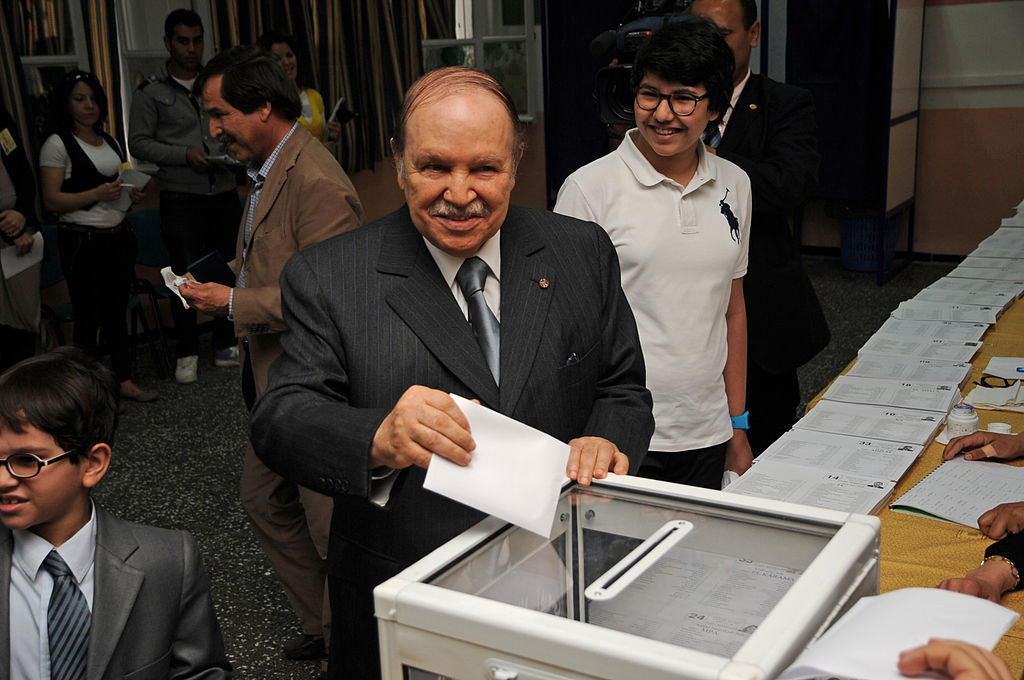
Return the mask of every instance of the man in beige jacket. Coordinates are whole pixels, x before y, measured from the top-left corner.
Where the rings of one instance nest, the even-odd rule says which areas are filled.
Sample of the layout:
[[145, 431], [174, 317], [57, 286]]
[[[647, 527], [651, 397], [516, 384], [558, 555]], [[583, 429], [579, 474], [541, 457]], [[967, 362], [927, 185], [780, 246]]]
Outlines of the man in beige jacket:
[[[210, 133], [225, 143], [231, 156], [248, 163], [252, 185], [239, 233], [237, 256], [232, 265], [238, 279], [234, 288], [214, 283], [188, 284], [181, 293], [201, 311], [229, 317], [243, 341], [243, 393], [250, 410], [257, 396], [266, 389], [268, 367], [280, 352], [279, 336], [286, 330], [281, 311], [279, 276], [287, 260], [301, 249], [362, 224], [363, 211], [353, 185], [330, 153], [295, 122], [302, 109], [294, 88], [278, 63], [257, 49], [240, 46], [211, 60], [194, 86], [210, 119]], [[284, 653], [290, 658], [317, 658], [325, 654], [324, 641], [329, 639], [329, 605], [325, 596], [326, 558], [332, 508], [332, 499], [290, 483], [264, 466], [248, 446], [241, 479], [241, 499], [264, 550], [298, 616], [304, 636], [285, 644]]]

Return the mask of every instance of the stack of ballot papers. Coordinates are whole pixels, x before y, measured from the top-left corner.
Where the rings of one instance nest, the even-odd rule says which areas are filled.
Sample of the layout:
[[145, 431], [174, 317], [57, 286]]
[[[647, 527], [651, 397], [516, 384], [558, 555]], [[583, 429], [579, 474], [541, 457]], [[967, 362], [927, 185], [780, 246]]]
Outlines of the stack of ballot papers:
[[894, 336], [882, 335], [875, 333], [858, 351], [858, 355], [865, 354], [884, 354], [910, 356], [933, 359], [939, 359], [962, 362], [970, 361], [981, 347], [981, 342], [961, 340], [946, 340], [922, 337], [916, 338], [908, 338], [904, 336]]
[[[810, 680], [818, 678], [889, 680], [906, 680], [898, 669], [900, 653], [926, 644], [933, 638], [959, 640], [991, 651], [1019, 616], [1016, 612], [986, 600], [960, 593], [932, 588], [906, 588], [859, 600], [815, 642], [802, 652], [795, 662], [779, 676], [779, 680]], [[940, 677], [935, 674], [919, 677]]]
[[[895, 318], [921, 320], [974, 322], [991, 324], [995, 323], [1002, 310], [994, 307], [943, 303], [914, 300], [902, 301], [892, 314]], [[970, 270], [984, 272], [990, 270]], [[973, 278], [990, 278], [978, 276]]]
[[972, 368], [971, 363], [892, 355], [880, 355], [867, 354], [858, 356], [857, 361], [846, 375], [869, 378], [890, 378], [915, 382], [954, 383], [962, 387], [969, 378]]
[[[1004, 310], [1017, 299], [1017, 295], [1002, 291], [998, 292], [990, 292], [970, 290], [962, 291], [924, 288], [912, 299], [918, 301], [962, 305], [987, 306]], [[975, 279], [960, 279], [966, 281], [971, 281]]]
[[923, 447], [918, 445], [847, 436], [804, 430], [791, 430], [778, 439], [755, 460], [752, 468], [726, 488], [725, 492], [773, 499], [847, 512], [869, 514], [884, 507], [899, 479], [921, 454]]
[[980, 340], [988, 328], [988, 324], [980, 323], [968, 323], [945, 321], [925, 321], [905, 320], [889, 317], [873, 335], [905, 337], [910, 338], [924, 337], [947, 340], [956, 340], [975, 341]]
[[960, 402], [960, 391], [957, 383], [947, 383], [913, 382], [890, 379], [866, 378], [844, 375], [837, 378], [830, 386], [822, 398], [829, 401], [907, 408], [940, 412], [943, 416], [948, 413], [954, 404]]
[[967, 279], [944, 277], [923, 289], [933, 291], [952, 291], [986, 293], [1004, 293], [1019, 298], [1024, 292], [1024, 281], [994, 281], [975, 279]]
[[927, 445], [934, 437], [944, 418], [944, 414], [931, 411], [848, 403], [822, 400], [794, 425], [794, 429], [808, 430], [922, 445]]

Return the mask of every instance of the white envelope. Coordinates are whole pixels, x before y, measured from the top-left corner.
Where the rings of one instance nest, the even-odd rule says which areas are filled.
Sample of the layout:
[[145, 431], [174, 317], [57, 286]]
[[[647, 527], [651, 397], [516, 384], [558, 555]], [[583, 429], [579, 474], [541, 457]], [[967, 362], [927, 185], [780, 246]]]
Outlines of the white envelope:
[[570, 449], [569, 445], [504, 415], [456, 395], [451, 396], [467, 418], [476, 446], [469, 466], [460, 466], [436, 454], [432, 456], [424, 482], [425, 488], [546, 537], [550, 534], [561, 488], [566, 479], [565, 473]]

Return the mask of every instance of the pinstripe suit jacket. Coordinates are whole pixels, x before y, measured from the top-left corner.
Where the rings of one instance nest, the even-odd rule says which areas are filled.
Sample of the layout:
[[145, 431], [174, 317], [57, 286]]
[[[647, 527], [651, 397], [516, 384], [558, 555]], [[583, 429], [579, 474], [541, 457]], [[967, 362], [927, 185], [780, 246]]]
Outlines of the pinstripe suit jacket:
[[[94, 593], [86, 675], [89, 680], [110, 680], [129, 677], [134, 680], [197, 679], [212, 680], [230, 678], [233, 672], [225, 656], [221, 635], [210, 597], [209, 586], [194, 539], [187, 533], [125, 522], [114, 517], [96, 505], [97, 542], [94, 563]], [[13, 549], [13, 533], [0, 525], [0, 680], [10, 678], [9, 596]]]
[[283, 354], [271, 368], [268, 389], [254, 409], [250, 434], [257, 453], [270, 468], [303, 486], [336, 497], [328, 565], [332, 573], [365, 579], [370, 588], [482, 518], [479, 512], [422, 489], [425, 470], [414, 467], [401, 472], [384, 509], [369, 502], [368, 452], [377, 427], [407, 388], [418, 384], [479, 399], [481, 403], [565, 441], [585, 434], [605, 437], [629, 455], [634, 473], [647, 448], [654, 424], [634, 317], [622, 292], [617, 257], [609, 238], [598, 226], [561, 215], [512, 206], [501, 230], [501, 298], [500, 389], [495, 383], [469, 325], [413, 223], [406, 207], [369, 225], [315, 245], [291, 258], [280, 279], [287, 331], [282, 338]]

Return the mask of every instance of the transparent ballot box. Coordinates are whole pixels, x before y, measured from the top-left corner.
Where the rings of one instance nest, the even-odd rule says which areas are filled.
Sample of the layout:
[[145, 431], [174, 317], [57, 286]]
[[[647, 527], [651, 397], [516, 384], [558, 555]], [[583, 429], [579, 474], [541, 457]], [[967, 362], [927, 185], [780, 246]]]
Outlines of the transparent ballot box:
[[800, 651], [861, 596], [878, 593], [879, 519], [631, 477], [595, 481], [591, 487], [567, 485], [561, 496], [550, 538], [545, 538], [492, 517], [471, 528], [374, 590], [384, 680], [530, 680], [589, 679], [655, 680], [671, 678], [751, 680], [776, 677]]

